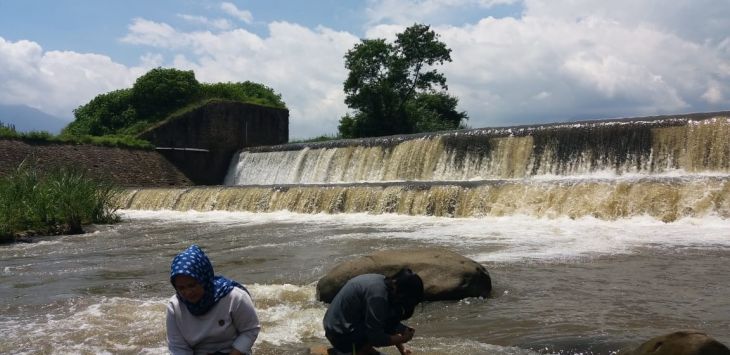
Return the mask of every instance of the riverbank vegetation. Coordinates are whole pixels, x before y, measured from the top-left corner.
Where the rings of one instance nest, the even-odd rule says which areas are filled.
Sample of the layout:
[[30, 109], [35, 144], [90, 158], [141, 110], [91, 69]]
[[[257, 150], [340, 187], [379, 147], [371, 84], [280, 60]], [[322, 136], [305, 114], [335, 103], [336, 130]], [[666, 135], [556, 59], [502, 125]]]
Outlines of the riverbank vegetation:
[[14, 126], [4, 124], [0, 121], [0, 139], [15, 139], [33, 142], [53, 142], [69, 144], [88, 144], [112, 147], [120, 147], [142, 149], [146, 149], [150, 150], [155, 147], [148, 141], [129, 136], [121, 135], [93, 136], [89, 135], [68, 136], [54, 135], [45, 131], [39, 131], [19, 132], [15, 130]]
[[121, 190], [113, 184], [89, 177], [84, 171], [72, 168], [62, 167], [42, 172], [26, 161], [14, 171], [0, 178], [0, 238], [0, 242], [11, 242], [35, 235], [83, 234], [83, 226], [90, 224], [105, 224], [118, 222], [120, 218], [116, 212], [115, 198]]

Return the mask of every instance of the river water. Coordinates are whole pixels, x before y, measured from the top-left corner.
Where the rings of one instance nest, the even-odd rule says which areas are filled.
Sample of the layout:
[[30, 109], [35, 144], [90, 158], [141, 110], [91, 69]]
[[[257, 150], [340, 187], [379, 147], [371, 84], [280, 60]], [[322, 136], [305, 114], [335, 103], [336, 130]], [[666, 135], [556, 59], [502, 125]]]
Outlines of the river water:
[[505, 217], [449, 218], [392, 215], [219, 212], [128, 211], [123, 211], [124, 223], [99, 227], [95, 233], [45, 238], [37, 244], [0, 245], [0, 353], [29, 354], [71, 353], [150, 354], [166, 353], [164, 317], [166, 300], [174, 293], [168, 279], [171, 257], [194, 242], [200, 245], [210, 257], [217, 272], [246, 284], [253, 295], [263, 327], [255, 347], [256, 354], [305, 354], [309, 346], [326, 344], [320, 322], [327, 306], [315, 300], [315, 282], [339, 261], [385, 249], [440, 246], [484, 263], [493, 278], [494, 290], [491, 298], [427, 303], [419, 307], [410, 322], [418, 331], [410, 346], [419, 354], [607, 354], [655, 336], [682, 329], [701, 329], [725, 344], [730, 344], [730, 220], [715, 217], [683, 218], [668, 224], [646, 216], [609, 221], [590, 218], [543, 218], [515, 215]]

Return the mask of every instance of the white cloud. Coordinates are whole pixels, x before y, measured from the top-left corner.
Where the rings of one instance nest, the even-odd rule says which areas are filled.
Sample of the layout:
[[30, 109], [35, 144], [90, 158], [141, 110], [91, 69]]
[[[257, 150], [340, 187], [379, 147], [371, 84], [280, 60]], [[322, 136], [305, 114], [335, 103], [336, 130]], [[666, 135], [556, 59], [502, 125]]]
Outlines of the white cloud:
[[[725, 102], [725, 99], [723, 93], [723, 86], [717, 82], [711, 82], [709, 86], [705, 92], [701, 96], [702, 99], [711, 104], [719, 104]], [[727, 86], [724, 89], [727, 90]]]
[[164, 23], [160, 23], [140, 18], [134, 18], [129, 27], [129, 33], [120, 40], [123, 42], [131, 44], [145, 45], [166, 48], [176, 48], [184, 45], [177, 36], [177, 31], [171, 26]]
[[204, 16], [197, 16], [185, 14], [178, 14], [177, 16], [189, 22], [202, 25], [208, 27], [210, 27], [221, 30], [227, 30], [232, 28], [234, 26], [226, 19], [210, 19]]
[[234, 3], [224, 2], [221, 5], [221, 9], [228, 14], [239, 20], [243, 21], [245, 23], [250, 24], [253, 20], [253, 16], [251, 12], [246, 10], [239, 10]]
[[335, 134], [339, 118], [346, 112], [342, 83], [346, 74], [343, 59], [344, 53], [356, 43], [357, 38], [351, 34], [322, 27], [312, 29], [285, 22], [269, 23], [269, 37], [261, 37], [242, 29], [215, 34], [207, 33], [197, 33], [179, 34], [179, 36], [187, 36], [193, 55], [180, 55], [175, 58], [173, 66], [194, 70], [198, 79], [205, 82], [238, 81], [249, 80], [262, 83], [281, 93], [290, 110], [290, 136], [304, 138], [322, 134]]
[[640, 25], [653, 27], [662, 32], [674, 34], [697, 43], [703, 43], [708, 40], [717, 43], [730, 36], [730, 21], [725, 20], [730, 17], [730, 7], [726, 0], [644, 0], [640, 1], [630, 0], [595, 1], [571, 0], [524, 0], [525, 6], [525, 16], [542, 17], [572, 21], [577, 21], [586, 17], [595, 17], [615, 21], [626, 27], [634, 27]]
[[109, 57], [95, 54], [84, 54], [67, 51], [44, 51], [39, 44], [29, 41], [8, 42], [0, 36], [0, 103], [27, 105], [60, 117], [72, 118], [72, 110], [85, 103], [100, 93], [131, 86], [134, 79], [156, 64], [154, 57], [146, 56], [142, 66], [129, 68], [114, 62]]
[[516, 3], [520, 0], [371, 0], [366, 10], [369, 25], [386, 24], [392, 24], [409, 25], [415, 22], [424, 23], [431, 23], [441, 21], [446, 18], [456, 16], [475, 9], [487, 9], [497, 5], [503, 5]]
[[[730, 102], [724, 93], [730, 91], [730, 41], [723, 31], [708, 31], [699, 37], [692, 24], [704, 21], [715, 23], [728, 11], [720, 6], [722, 1], [704, 1], [718, 12], [706, 10], [671, 27], [669, 19], [683, 16], [684, 7], [675, 5], [660, 8], [658, 1], [641, 2], [642, 6], [632, 6], [630, 1], [615, 3], [564, 0], [552, 1], [529, 0], [521, 18], [485, 18], [472, 25], [432, 27], [452, 50], [453, 62], [443, 66], [451, 93], [460, 98], [460, 105], [471, 117], [469, 125], [475, 127], [519, 124], [580, 118], [630, 116], [728, 109]], [[374, 26], [368, 30], [367, 36], [391, 39], [409, 23]], [[655, 21], [649, 21], [657, 11], [666, 13]]]

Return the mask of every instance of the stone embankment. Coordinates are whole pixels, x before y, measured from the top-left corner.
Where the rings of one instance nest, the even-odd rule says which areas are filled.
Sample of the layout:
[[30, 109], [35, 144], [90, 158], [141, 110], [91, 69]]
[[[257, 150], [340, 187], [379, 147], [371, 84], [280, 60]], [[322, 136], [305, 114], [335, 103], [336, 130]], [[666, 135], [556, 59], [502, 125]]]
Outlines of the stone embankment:
[[192, 186], [192, 182], [172, 164], [156, 151], [140, 149], [106, 147], [87, 144], [67, 144], [51, 142], [38, 142], [9, 139], [0, 139], [0, 177], [13, 171], [24, 161], [33, 162], [42, 171], [47, 171], [56, 167], [69, 166], [86, 170], [90, 176], [109, 180], [121, 186], [128, 187], [145, 186], [149, 187], [160, 186]]

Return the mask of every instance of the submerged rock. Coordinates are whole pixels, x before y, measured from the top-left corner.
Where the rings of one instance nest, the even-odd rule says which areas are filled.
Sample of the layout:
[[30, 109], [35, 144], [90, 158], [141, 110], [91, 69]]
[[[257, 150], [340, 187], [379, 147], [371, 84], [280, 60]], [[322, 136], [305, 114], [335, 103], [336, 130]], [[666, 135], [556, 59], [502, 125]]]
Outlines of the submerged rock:
[[456, 300], [471, 297], [487, 297], [490, 293], [492, 288], [490, 275], [482, 265], [468, 258], [442, 248], [422, 248], [418, 249], [389, 250], [377, 252], [370, 255], [347, 261], [337, 265], [318, 281], [317, 288], [317, 299], [329, 303], [344, 284], [350, 279], [355, 276], [368, 273], [377, 273], [389, 276], [394, 274], [403, 267], [409, 267], [421, 277], [424, 283], [424, 294], [425, 300], [433, 301], [438, 300]]
[[730, 355], [730, 349], [704, 333], [697, 331], [678, 331], [665, 335], [656, 337], [649, 340], [633, 350], [620, 352], [620, 355], [718, 355]]

